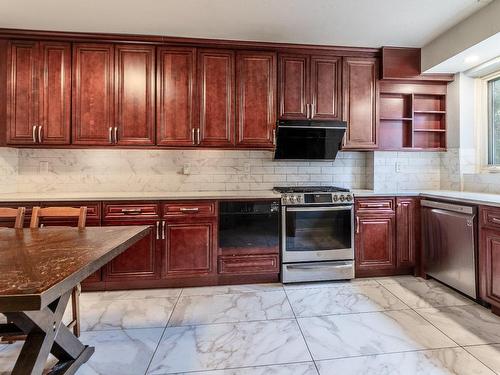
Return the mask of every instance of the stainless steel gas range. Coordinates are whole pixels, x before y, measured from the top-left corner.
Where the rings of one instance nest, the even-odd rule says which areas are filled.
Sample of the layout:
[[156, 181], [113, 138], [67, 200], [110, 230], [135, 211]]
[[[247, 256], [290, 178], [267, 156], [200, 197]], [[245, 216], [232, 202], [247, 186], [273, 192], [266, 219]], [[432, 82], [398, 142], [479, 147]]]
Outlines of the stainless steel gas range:
[[282, 283], [349, 279], [354, 278], [354, 233], [353, 196], [348, 190], [335, 187], [312, 187], [275, 187], [275, 191], [281, 192], [282, 213], [281, 232], [282, 277]]

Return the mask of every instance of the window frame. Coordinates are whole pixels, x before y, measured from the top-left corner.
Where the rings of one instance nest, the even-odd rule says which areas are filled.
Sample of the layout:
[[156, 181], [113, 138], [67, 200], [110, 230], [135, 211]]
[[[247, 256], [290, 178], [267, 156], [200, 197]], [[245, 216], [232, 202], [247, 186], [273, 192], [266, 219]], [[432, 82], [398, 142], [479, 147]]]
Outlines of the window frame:
[[478, 158], [477, 172], [482, 173], [500, 173], [500, 164], [489, 164], [490, 160], [490, 125], [489, 118], [490, 114], [489, 93], [488, 94], [489, 87], [488, 83], [499, 78], [500, 78], [500, 70], [476, 79], [475, 92], [475, 123], [479, 125], [475, 130], [477, 148], [476, 154]]
[[487, 163], [488, 167], [492, 167], [500, 169], [500, 163], [493, 163], [495, 156], [493, 144], [494, 140], [494, 135], [493, 102], [493, 91], [492, 82], [500, 82], [500, 73], [496, 73], [495, 77], [490, 77], [486, 81], [486, 95], [487, 103], [486, 107], [487, 115], [487, 132], [488, 148]]

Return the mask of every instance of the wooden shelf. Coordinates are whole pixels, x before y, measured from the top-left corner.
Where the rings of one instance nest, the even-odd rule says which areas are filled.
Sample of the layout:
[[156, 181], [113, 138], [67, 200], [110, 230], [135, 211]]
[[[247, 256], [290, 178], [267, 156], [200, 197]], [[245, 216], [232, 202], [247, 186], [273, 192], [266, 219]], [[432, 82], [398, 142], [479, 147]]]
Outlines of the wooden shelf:
[[397, 117], [381, 117], [380, 120], [383, 121], [412, 121], [413, 119], [414, 118], [408, 117], [399, 118]]
[[414, 132], [438, 132], [443, 133], [447, 131], [444, 129], [413, 129]]
[[421, 111], [415, 110], [414, 113], [417, 114], [446, 114], [446, 111]]

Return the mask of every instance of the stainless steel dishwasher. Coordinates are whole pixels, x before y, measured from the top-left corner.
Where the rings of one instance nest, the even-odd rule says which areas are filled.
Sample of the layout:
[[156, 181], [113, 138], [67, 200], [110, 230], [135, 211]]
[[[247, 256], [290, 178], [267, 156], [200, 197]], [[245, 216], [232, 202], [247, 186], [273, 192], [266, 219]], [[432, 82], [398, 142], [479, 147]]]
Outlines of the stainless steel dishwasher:
[[477, 269], [476, 262], [477, 226], [476, 222], [477, 212], [476, 207], [453, 203], [442, 202], [425, 199], [421, 201], [422, 213], [422, 233], [425, 273], [430, 276], [475, 299], [477, 298]]

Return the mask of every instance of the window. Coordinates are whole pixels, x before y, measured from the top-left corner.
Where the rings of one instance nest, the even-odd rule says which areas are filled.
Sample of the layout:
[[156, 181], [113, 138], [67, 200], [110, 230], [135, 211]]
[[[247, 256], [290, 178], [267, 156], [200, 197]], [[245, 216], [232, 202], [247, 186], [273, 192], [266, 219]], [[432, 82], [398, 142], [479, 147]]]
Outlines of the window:
[[500, 165], [500, 77], [495, 79], [494, 79], [487, 82], [488, 88], [488, 125], [489, 123], [488, 137], [489, 141], [488, 164], [493, 165]]

